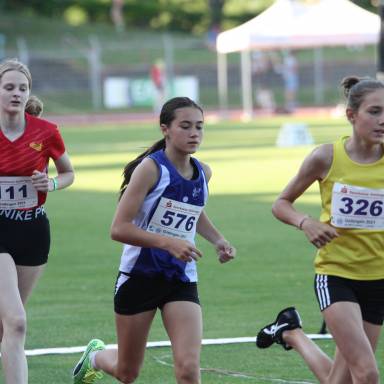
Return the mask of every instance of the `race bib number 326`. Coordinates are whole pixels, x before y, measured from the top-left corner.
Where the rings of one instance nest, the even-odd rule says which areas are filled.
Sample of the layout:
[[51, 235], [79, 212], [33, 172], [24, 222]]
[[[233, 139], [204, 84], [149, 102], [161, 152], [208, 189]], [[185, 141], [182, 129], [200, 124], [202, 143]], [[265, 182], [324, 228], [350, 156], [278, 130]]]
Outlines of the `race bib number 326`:
[[37, 191], [33, 186], [30, 177], [18, 176], [13, 177], [0, 177], [0, 209], [8, 210], [11, 209], [18, 209], [31, 208], [37, 206], [38, 200]]
[[332, 195], [331, 216], [331, 222], [335, 227], [344, 228], [369, 229], [384, 229], [384, 189], [373, 189], [361, 187], [338, 183], [334, 183]]

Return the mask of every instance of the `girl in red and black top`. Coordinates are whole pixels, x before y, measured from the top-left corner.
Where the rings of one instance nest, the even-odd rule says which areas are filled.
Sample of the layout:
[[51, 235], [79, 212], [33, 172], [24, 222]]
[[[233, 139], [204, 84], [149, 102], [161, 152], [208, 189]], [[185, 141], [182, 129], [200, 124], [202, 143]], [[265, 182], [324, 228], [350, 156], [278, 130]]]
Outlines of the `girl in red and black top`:
[[[50, 234], [49, 223], [44, 208], [47, 193], [68, 187], [74, 180], [73, 169], [57, 126], [34, 115], [39, 115], [42, 110], [42, 102], [30, 95], [32, 80], [28, 67], [14, 59], [0, 62], [0, 326], [1, 358], [6, 383], [23, 384], [28, 383], [28, 371], [24, 348], [26, 329], [25, 303], [42, 272], [47, 262], [50, 244]], [[48, 165], [50, 157], [54, 162], [58, 175], [52, 178], [48, 178]]]

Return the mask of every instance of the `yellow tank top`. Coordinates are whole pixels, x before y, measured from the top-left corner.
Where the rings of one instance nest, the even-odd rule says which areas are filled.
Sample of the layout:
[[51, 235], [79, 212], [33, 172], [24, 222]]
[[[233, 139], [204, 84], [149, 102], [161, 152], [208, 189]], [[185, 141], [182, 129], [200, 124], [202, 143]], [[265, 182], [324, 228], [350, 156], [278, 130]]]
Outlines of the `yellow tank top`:
[[[340, 236], [329, 243], [318, 251], [315, 260], [315, 271], [319, 274], [325, 274], [360, 280], [375, 280], [384, 278], [384, 229], [378, 228], [376, 223], [384, 218], [384, 157], [376, 162], [368, 164], [357, 163], [350, 159], [345, 150], [345, 143], [348, 137], [343, 137], [333, 144], [333, 162], [327, 175], [320, 185], [322, 207], [320, 221], [335, 226]], [[344, 212], [344, 217], [339, 217], [340, 212]], [[344, 220], [343, 228], [338, 227]]]

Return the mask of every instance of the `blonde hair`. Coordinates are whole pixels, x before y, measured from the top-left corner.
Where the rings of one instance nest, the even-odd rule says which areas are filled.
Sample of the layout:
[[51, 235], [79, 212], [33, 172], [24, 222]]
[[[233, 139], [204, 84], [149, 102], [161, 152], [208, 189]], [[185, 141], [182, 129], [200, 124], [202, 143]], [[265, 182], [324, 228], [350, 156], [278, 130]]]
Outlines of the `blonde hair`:
[[25, 112], [26, 112], [31, 115], [38, 117], [40, 117], [43, 111], [43, 103], [38, 97], [34, 95], [30, 95], [25, 107]]
[[5, 73], [9, 71], [16, 71], [20, 72], [25, 75], [28, 81], [30, 91], [32, 87], [32, 77], [30, 72], [27, 66], [19, 61], [15, 58], [11, 58], [13, 59], [7, 59], [1, 62], [0, 65], [0, 81], [4, 73]]

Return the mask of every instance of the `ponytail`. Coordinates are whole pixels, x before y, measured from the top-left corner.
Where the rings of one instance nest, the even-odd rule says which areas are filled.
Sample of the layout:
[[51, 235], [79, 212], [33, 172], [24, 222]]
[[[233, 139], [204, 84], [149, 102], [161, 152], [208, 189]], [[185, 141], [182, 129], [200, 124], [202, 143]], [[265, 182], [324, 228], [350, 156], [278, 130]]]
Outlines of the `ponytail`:
[[384, 89], [384, 83], [378, 80], [372, 78], [366, 77], [360, 78], [356, 76], [350, 76], [344, 78], [341, 83], [341, 85], [343, 88], [344, 95], [347, 100], [347, 107], [352, 109], [353, 111], [357, 111], [364, 100], [367, 94], [371, 93], [379, 89]]
[[156, 142], [149, 148], [144, 152], [138, 156], [133, 160], [126, 165], [123, 172], [124, 179], [120, 187], [120, 192], [119, 199], [121, 199], [121, 197], [125, 190], [131, 178], [132, 174], [136, 167], [140, 164], [143, 159], [152, 153], [162, 149], [165, 149], [166, 144], [165, 143], [165, 138], [162, 138], [162, 139]]
[[43, 103], [38, 97], [34, 95], [30, 95], [25, 107], [25, 112], [26, 112], [31, 115], [38, 117], [40, 117], [43, 111]]

